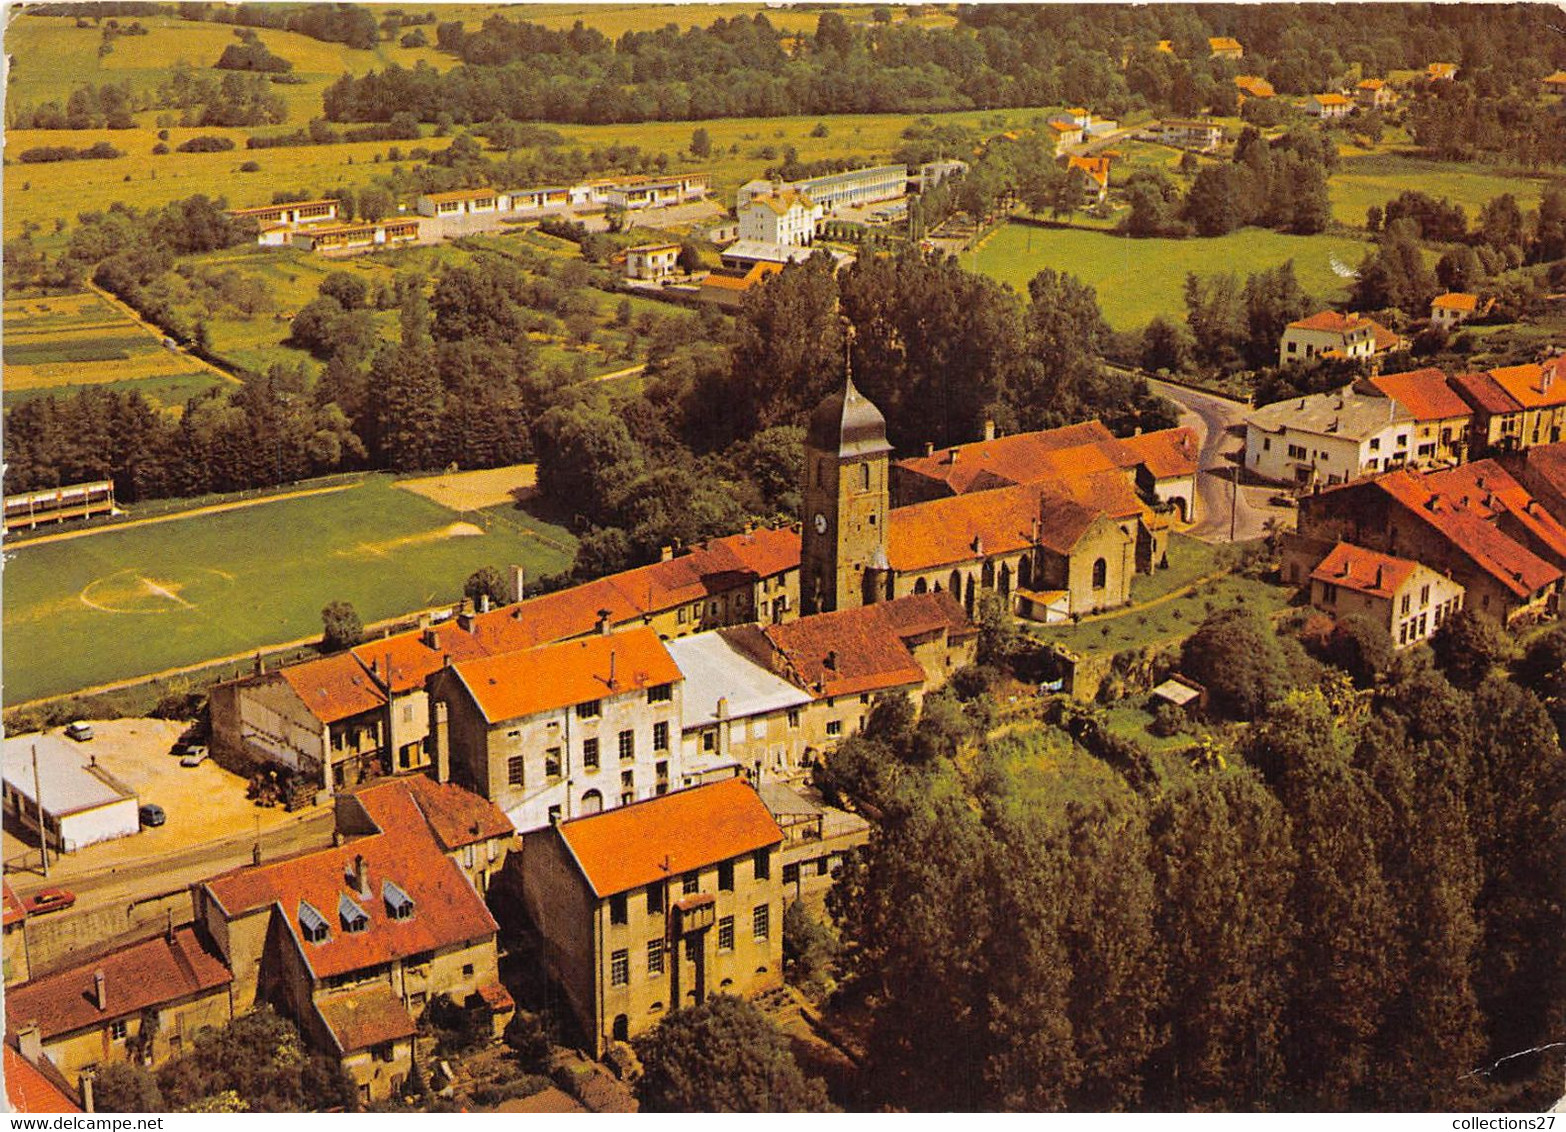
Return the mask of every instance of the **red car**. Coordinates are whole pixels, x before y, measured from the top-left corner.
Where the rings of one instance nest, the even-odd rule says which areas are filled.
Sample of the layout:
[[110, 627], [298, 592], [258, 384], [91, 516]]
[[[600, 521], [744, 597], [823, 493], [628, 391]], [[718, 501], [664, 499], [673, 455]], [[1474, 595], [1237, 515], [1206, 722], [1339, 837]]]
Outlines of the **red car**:
[[23, 904], [29, 914], [37, 915], [69, 908], [76, 902], [76, 895], [69, 890], [57, 888], [48, 888], [40, 891], [24, 899]]

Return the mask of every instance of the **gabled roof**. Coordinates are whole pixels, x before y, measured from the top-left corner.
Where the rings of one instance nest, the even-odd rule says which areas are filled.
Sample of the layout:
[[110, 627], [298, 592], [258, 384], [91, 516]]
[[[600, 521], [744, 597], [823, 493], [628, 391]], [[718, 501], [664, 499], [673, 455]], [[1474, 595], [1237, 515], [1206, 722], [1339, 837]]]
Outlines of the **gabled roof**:
[[423, 687], [427, 677], [442, 667], [445, 659], [460, 660], [485, 655], [487, 650], [472, 634], [461, 629], [453, 619], [438, 625], [366, 642], [352, 649], [353, 656], [366, 668], [371, 668], [379, 674], [380, 679], [389, 683], [392, 694], [401, 694]]
[[756, 261], [744, 274], [739, 276], [710, 272], [702, 281], [702, 287], [739, 292], [748, 291], [769, 276], [781, 273], [784, 264], [766, 261]]
[[1417, 421], [1432, 421], [1470, 416], [1471, 410], [1467, 403], [1452, 389], [1444, 372], [1438, 368], [1429, 367], [1420, 370], [1374, 376], [1370, 380], [1373, 385], [1406, 409]]
[[1287, 399], [1264, 406], [1247, 417], [1247, 424], [1276, 434], [1285, 429], [1295, 429], [1319, 435], [1361, 440], [1369, 438], [1388, 426], [1413, 420], [1411, 412], [1396, 400], [1381, 393], [1379, 387], [1350, 384], [1337, 390]]
[[672, 793], [559, 824], [554, 827], [594, 894], [600, 899], [674, 877], [779, 844], [784, 836], [754, 789], [741, 777]]
[[1333, 92], [1319, 94], [1310, 95], [1310, 100], [1321, 106], [1344, 106], [1351, 105], [1351, 100], [1340, 94]]
[[797, 207], [809, 211], [817, 207], [807, 194], [790, 189], [785, 189], [773, 193], [759, 194], [751, 197], [746, 206], [764, 206], [780, 216], [785, 215]]
[[648, 628], [634, 628], [455, 664], [453, 670], [487, 721], [494, 724], [678, 681], [682, 676], [657, 633]]
[[1373, 325], [1373, 321], [1355, 313], [1343, 313], [1333, 310], [1326, 310], [1289, 323], [1287, 328], [1329, 332], [1341, 334], [1370, 329]]
[[1562, 571], [1547, 563], [1468, 509], [1430, 488], [1422, 477], [1403, 469], [1376, 478], [1378, 488], [1401, 504], [1407, 512], [1421, 519], [1476, 567], [1489, 575], [1519, 597], [1528, 598], [1562, 576]]
[[1541, 549], [1541, 554], [1557, 564], [1566, 566], [1566, 526], [1495, 460], [1485, 459], [1438, 472], [1426, 473], [1425, 483], [1488, 522], [1497, 523], [1505, 516], [1522, 529]]
[[1274, 88], [1270, 82], [1260, 76], [1242, 75], [1235, 78], [1235, 85], [1243, 92], [1253, 97], [1262, 98], [1274, 97], [1275, 92]]
[[504, 813], [491, 801], [454, 783], [439, 783], [425, 775], [412, 775], [359, 788], [351, 792], [377, 825], [385, 829], [397, 820], [404, 810], [397, 794], [405, 791], [411, 798], [443, 851], [450, 852], [464, 846], [496, 838], [513, 836], [516, 830]]
[[1541, 364], [1530, 364], [1489, 370], [1490, 377], [1524, 408], [1542, 408], [1566, 404], [1566, 367], [1561, 366], [1562, 358], [1558, 357]]
[[670, 251], [678, 252], [681, 244], [675, 243], [648, 243], [625, 248], [626, 254], [635, 253], [643, 253], [647, 254]]
[[685, 679], [681, 700], [683, 729], [688, 730], [717, 722], [720, 701], [724, 706], [726, 718], [740, 719], [805, 705], [812, 701], [812, 696], [790, 683], [727, 638], [723, 629], [672, 640], [667, 646]]
[[385, 706], [386, 698], [352, 652], [343, 652], [315, 660], [282, 668], [279, 673], [315, 718], [326, 725]]
[[1241, 45], [1238, 40], [1232, 37], [1210, 37], [1208, 41], [1210, 49], [1214, 51], [1241, 49]]
[[1028, 469], [1036, 468], [1041, 455], [1065, 449], [1073, 449], [1099, 441], [1113, 442], [1113, 434], [1099, 421], [1095, 419], [1059, 428], [1018, 434], [956, 446], [926, 456], [909, 458], [898, 461], [899, 470], [948, 484], [956, 494], [971, 490], [975, 479], [986, 471], [1013, 482], [1023, 482]]
[[1316, 567], [1311, 574], [1312, 579], [1390, 601], [1420, 567], [1416, 562], [1384, 554], [1340, 541]]
[[1377, 78], [1370, 78], [1360, 81], [1357, 85], [1358, 89], [1373, 91], [1377, 91], [1387, 86], [1384, 80]]
[[3, 1047], [3, 1072], [4, 1088], [10, 1111], [23, 1114], [64, 1113], [78, 1113], [82, 1110], [69, 1093], [40, 1066], [36, 1066], [23, 1057], [8, 1038]]
[[[183, 927], [47, 974], [6, 990], [6, 1024], [9, 1030], [36, 1021], [44, 1041], [98, 1026], [229, 984], [233, 975], [216, 954], [207, 950], [193, 928]], [[107, 1008], [100, 1011], [94, 999], [96, 973], [103, 973]]]
[[1080, 169], [1093, 181], [1100, 186], [1106, 186], [1109, 180], [1111, 163], [1109, 159], [1103, 156], [1089, 157], [1078, 155], [1070, 155], [1067, 160], [1067, 170]]
[[1566, 84], [1566, 70], [1559, 70], [1541, 80], [1542, 83], [1551, 84]]
[[[343, 844], [256, 866], [243, 866], [202, 883], [228, 918], [269, 907], [283, 919], [310, 973], [317, 981], [445, 947], [460, 945], [494, 935], [497, 925], [465, 875], [436, 842], [409, 789], [398, 780], [370, 793], [377, 831]], [[399, 887], [415, 904], [412, 916], [399, 920], [390, 918], [382, 893], [387, 879]], [[299, 928], [300, 904], [310, 904], [328, 924], [327, 938], [321, 942], [308, 942]], [[337, 911], [345, 895], [367, 914], [368, 925], [362, 932], [346, 932]], [[363, 858], [370, 893], [365, 896], [349, 886], [357, 858]]]
[[975, 559], [982, 554], [991, 555], [1021, 551], [1033, 544], [1035, 523], [1040, 519], [1042, 488], [1038, 485], [1026, 484], [944, 498], [890, 510], [887, 521], [887, 559], [892, 568], [902, 574]]
[[1155, 480], [1176, 479], [1195, 475], [1198, 470], [1201, 446], [1195, 431], [1185, 426], [1140, 434], [1119, 440], [1119, 445], [1130, 452]]
[[1472, 407], [1493, 415], [1509, 414], [1522, 411], [1523, 406], [1489, 374], [1481, 372], [1454, 375], [1450, 380], [1451, 387]]
[[1477, 295], [1471, 293], [1451, 292], [1436, 296], [1431, 303], [1432, 309], [1447, 309], [1468, 312], [1474, 312], [1477, 308], [1479, 300]]
[[414, 1035], [417, 1028], [407, 1009], [388, 984], [378, 982], [368, 986], [335, 992], [317, 997], [312, 1004], [341, 1056]]

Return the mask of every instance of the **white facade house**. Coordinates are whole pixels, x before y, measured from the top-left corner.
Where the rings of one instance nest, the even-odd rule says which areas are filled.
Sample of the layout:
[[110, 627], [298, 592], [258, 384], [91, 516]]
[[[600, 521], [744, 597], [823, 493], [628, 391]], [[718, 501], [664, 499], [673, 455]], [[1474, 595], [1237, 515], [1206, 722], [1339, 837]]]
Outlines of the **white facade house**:
[[1169, 119], [1160, 122], [1148, 132], [1152, 139], [1164, 145], [1201, 152], [1210, 152], [1223, 143], [1224, 129], [1220, 123], [1202, 120]]
[[628, 278], [640, 280], [657, 280], [674, 273], [678, 267], [678, 259], [681, 249], [678, 243], [637, 245], [626, 250], [626, 274]]
[[85, 846], [134, 834], [140, 830], [137, 796], [100, 767], [90, 753], [90, 745], [81, 745], [54, 732], [14, 736], [3, 741], [4, 820], [9, 827], [39, 830], [41, 801], [43, 827], [50, 849], [69, 853]]
[[1347, 117], [1354, 107], [1354, 101], [1336, 92], [1311, 95], [1306, 101], [1305, 113], [1322, 120], [1333, 120]]
[[1412, 413], [1389, 396], [1351, 384], [1335, 391], [1287, 400], [1263, 407], [1246, 419], [1245, 469], [1262, 479], [1297, 486], [1342, 483], [1362, 475], [1386, 471], [1412, 462], [1417, 424]]
[[1279, 364], [1307, 360], [1319, 356], [1349, 358], [1370, 356], [1377, 352], [1379, 343], [1378, 324], [1362, 315], [1326, 310], [1288, 324], [1280, 341]]
[[1488, 312], [1491, 304], [1482, 304], [1478, 296], [1471, 293], [1451, 292], [1436, 296], [1431, 303], [1431, 323], [1437, 327], [1448, 330], [1470, 319]]
[[794, 190], [807, 196], [829, 215], [844, 207], [855, 207], [898, 198], [905, 195], [908, 169], [904, 163], [859, 169], [807, 179], [791, 185]]
[[790, 190], [754, 196], [738, 210], [740, 239], [788, 247], [804, 247], [813, 242], [817, 226], [823, 215], [823, 208], [806, 195]]

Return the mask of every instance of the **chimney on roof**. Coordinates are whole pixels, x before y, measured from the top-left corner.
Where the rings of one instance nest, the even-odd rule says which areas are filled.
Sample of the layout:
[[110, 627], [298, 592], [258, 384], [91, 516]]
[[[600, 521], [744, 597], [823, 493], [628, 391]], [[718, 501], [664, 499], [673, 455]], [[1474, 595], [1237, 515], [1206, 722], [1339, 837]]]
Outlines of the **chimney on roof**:
[[926, 458], [933, 456], [933, 442], [926, 441], [924, 454]]
[[254, 671], [256, 675], [260, 675], [264, 674], [265, 668], [265, 663], [262, 655], [259, 650], [256, 654], [254, 662]]
[[982, 556], [984, 552], [983, 540], [982, 535], [976, 535], [971, 543], [975, 554]]
[[1375, 588], [1380, 590], [1383, 585], [1384, 567], [1382, 564], [1378, 564], [1376, 569]]
[[525, 590], [525, 571], [523, 565], [513, 564], [508, 567], [507, 575], [508, 587], [508, 602], [515, 603], [523, 601]]
[[95, 1113], [95, 1086], [96, 1070], [91, 1067], [82, 1071], [79, 1078], [79, 1087], [82, 1110], [87, 1113]]
[[660, 561], [665, 562], [671, 561], [673, 557], [673, 549], [672, 545], [665, 545], [660, 548]]
[[606, 608], [597, 610], [597, 618], [595, 626], [599, 635], [608, 635], [610, 632], [610, 623], [611, 611]]
[[437, 631], [432, 627], [427, 625], [422, 629], [421, 636], [421, 640], [424, 646], [433, 650], [438, 647], [439, 641]]
[[958, 462], [959, 452], [958, 447], [952, 447], [948, 453], [948, 463], [954, 465]]
[[461, 609], [456, 615], [456, 620], [459, 627], [462, 631], [469, 633], [473, 632], [475, 624], [474, 614], [466, 609]]
[[107, 1007], [106, 978], [103, 970], [96, 970], [93, 976], [93, 1003], [99, 1011], [105, 1011]]
[[996, 430], [995, 421], [991, 418], [987, 418], [984, 422], [984, 437], [985, 441], [993, 441], [996, 437]]
[[829, 670], [835, 672], [837, 669], [837, 654], [836, 650], [829, 650], [824, 659], [824, 667]]
[[1338, 577], [1349, 577], [1350, 569], [1349, 559], [1345, 556], [1338, 573]]
[[355, 854], [352, 864], [352, 873], [349, 879], [351, 887], [362, 897], [367, 899], [370, 895], [369, 881], [367, 863], [362, 854]]
[[43, 1054], [40, 1027], [36, 1021], [29, 1021], [15, 1030], [21, 1056], [30, 1062], [37, 1063]]
[[427, 610], [418, 614], [416, 625], [418, 629], [423, 630], [429, 628], [431, 624], [431, 615]]
[[715, 713], [715, 717], [719, 722], [728, 719], [729, 715], [729, 702], [727, 697], [720, 697], [716, 704]]
[[1038, 516], [1034, 516], [1032, 520], [1032, 543], [1037, 544], [1041, 541], [1042, 527], [1042, 519]]
[[1540, 392], [1546, 392], [1550, 389], [1553, 382], [1555, 366], [1548, 364], [1541, 367], [1540, 388]]
[[482, 614], [487, 614], [490, 610], [490, 595], [486, 591], [478, 596], [478, 612]]

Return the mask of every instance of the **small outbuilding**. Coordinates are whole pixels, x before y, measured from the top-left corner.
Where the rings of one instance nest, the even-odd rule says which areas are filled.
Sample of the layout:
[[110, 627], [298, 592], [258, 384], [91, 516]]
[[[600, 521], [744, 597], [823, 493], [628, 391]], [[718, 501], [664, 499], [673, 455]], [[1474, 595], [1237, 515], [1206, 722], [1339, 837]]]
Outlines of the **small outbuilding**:
[[1164, 704], [1170, 704], [1189, 716], [1198, 716], [1205, 709], [1208, 693], [1204, 686], [1189, 678], [1173, 673], [1171, 676], [1152, 690], [1152, 706], [1156, 708]]
[[90, 844], [136, 834], [140, 828], [137, 795], [96, 764], [88, 745], [73, 742], [54, 732], [15, 736], [4, 741], [3, 752], [4, 819], [9, 827], [39, 830], [40, 810], [48, 847], [57, 852], [70, 852]]

